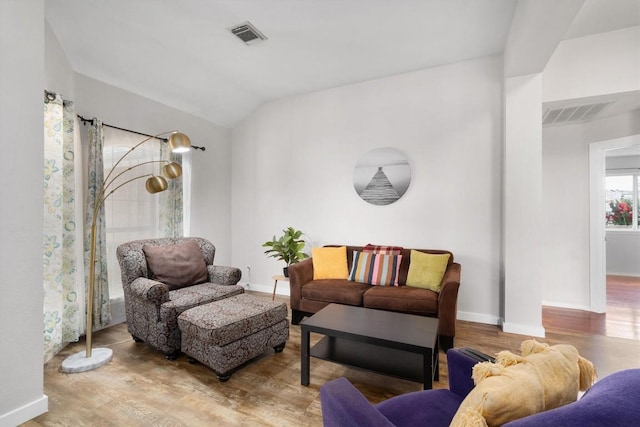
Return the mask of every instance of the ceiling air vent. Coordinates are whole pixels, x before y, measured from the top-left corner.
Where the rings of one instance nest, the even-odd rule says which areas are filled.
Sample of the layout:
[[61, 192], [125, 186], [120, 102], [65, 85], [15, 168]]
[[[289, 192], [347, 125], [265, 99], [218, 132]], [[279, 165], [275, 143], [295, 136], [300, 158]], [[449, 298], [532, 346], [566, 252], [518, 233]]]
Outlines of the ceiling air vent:
[[228, 30], [246, 44], [249, 45], [253, 44], [258, 43], [267, 39], [267, 37], [263, 34], [248, 21], [230, 28]]
[[548, 109], [543, 116], [543, 125], [559, 124], [568, 123], [582, 122], [590, 120], [603, 111], [607, 107], [615, 102], [613, 101], [565, 107]]

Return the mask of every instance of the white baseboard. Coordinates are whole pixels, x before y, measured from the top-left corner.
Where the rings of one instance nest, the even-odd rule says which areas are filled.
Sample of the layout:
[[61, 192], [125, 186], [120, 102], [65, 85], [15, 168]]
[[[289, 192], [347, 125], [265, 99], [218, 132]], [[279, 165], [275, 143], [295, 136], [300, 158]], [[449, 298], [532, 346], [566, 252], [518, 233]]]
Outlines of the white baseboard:
[[457, 319], [467, 321], [486, 324], [495, 325], [500, 325], [500, 318], [496, 316], [480, 313], [468, 312], [458, 311], [457, 315]]
[[5, 414], [0, 415], [0, 426], [17, 426], [26, 422], [48, 411], [48, 398], [46, 395], [42, 395], [42, 397], [19, 408], [17, 408]]
[[541, 305], [546, 306], [560, 308], [572, 309], [576, 310], [591, 311], [591, 310], [590, 306], [588, 306], [577, 304], [573, 304], [554, 301], [543, 300]]
[[502, 321], [502, 328], [503, 332], [528, 336], [544, 338], [545, 336], [545, 330], [543, 326], [535, 326], [523, 324], [519, 324], [511, 322], [506, 322]]

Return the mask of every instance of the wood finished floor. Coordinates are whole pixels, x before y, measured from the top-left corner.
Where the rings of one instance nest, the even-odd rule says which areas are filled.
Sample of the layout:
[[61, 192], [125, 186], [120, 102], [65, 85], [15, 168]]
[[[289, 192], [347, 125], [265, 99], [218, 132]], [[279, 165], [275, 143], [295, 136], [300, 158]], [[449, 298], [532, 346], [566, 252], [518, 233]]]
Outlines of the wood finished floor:
[[610, 275], [607, 278], [607, 304], [606, 313], [596, 313], [579, 310], [570, 310], [552, 307], [542, 307], [543, 325], [547, 331], [569, 331], [602, 335], [613, 337], [640, 340], [640, 277], [634, 277]]
[[[49, 412], [22, 425], [27, 427], [50, 426], [322, 426], [319, 388], [323, 383], [345, 375], [373, 404], [396, 395], [422, 389], [420, 384], [363, 371], [311, 358], [311, 381], [308, 387], [300, 386], [300, 326], [291, 326], [290, 337], [284, 352], [277, 354], [270, 350], [237, 370], [228, 382], [220, 383], [212, 372], [203, 365], [190, 365], [184, 355], [172, 362], [165, 360], [164, 356], [143, 344], [135, 344], [127, 332], [125, 323], [94, 333], [94, 347], [108, 347], [114, 350], [113, 361], [96, 370], [78, 374], [66, 374], [59, 371], [62, 361], [69, 355], [84, 349], [84, 342], [71, 344], [44, 366], [44, 388], [49, 400]], [[588, 331], [582, 331], [574, 315], [546, 310], [543, 316], [548, 336], [539, 340], [550, 344], [570, 343], [595, 364], [599, 377], [624, 369], [640, 367], [640, 340], [605, 336], [617, 327], [615, 323], [592, 327], [590, 321]], [[516, 352], [526, 336], [504, 333], [497, 326], [457, 321], [456, 347], [473, 347], [490, 354], [506, 349]], [[447, 388], [446, 357], [440, 353], [441, 371], [440, 381], [433, 384], [435, 388]], [[562, 316], [574, 320], [569, 329], [561, 329]], [[320, 339], [320, 335], [312, 334], [312, 345]], [[254, 293], [268, 299], [271, 295]], [[288, 302], [288, 298], [280, 298], [281, 302]]]

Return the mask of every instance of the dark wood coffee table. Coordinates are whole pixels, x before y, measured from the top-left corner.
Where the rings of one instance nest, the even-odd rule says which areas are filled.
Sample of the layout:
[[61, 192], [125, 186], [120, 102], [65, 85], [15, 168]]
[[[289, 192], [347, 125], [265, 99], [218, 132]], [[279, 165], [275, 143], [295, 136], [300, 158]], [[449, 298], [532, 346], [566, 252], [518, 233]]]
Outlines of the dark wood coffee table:
[[[301, 385], [308, 385], [310, 378], [310, 356], [422, 383], [424, 389], [431, 389], [433, 380], [439, 380], [438, 351], [438, 319], [434, 318], [338, 304], [330, 304], [317, 313], [301, 322]], [[326, 335], [314, 347], [310, 348], [310, 332]]]

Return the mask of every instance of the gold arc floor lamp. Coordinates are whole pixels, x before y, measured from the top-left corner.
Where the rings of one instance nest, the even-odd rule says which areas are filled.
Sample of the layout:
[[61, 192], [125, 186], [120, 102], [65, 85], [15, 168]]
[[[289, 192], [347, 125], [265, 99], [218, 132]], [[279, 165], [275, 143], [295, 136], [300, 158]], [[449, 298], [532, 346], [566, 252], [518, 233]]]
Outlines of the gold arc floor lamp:
[[[174, 179], [182, 175], [182, 169], [180, 164], [164, 160], [157, 160], [147, 161], [128, 168], [112, 177], [112, 175], [122, 160], [135, 150], [139, 146], [151, 140], [167, 134], [171, 134], [168, 139], [169, 146], [174, 153], [183, 153], [189, 151], [191, 147], [191, 143], [187, 135], [174, 131], [168, 131], [146, 138], [128, 150], [115, 164], [105, 178], [99, 192], [95, 197], [90, 237], [89, 281], [88, 285], [86, 337], [86, 350], [73, 354], [64, 360], [61, 367], [61, 372], [77, 373], [95, 369], [107, 363], [111, 360], [113, 352], [108, 348], [100, 348], [92, 349], [93, 307], [93, 301], [95, 282], [95, 265], [96, 231], [98, 214], [106, 199], [120, 188], [136, 180], [146, 178], [146, 188], [149, 193], [153, 194], [167, 190], [168, 184], [165, 178]], [[153, 163], [165, 163], [162, 169], [162, 175], [145, 174], [128, 179], [111, 189], [110, 188], [118, 178], [138, 167]]]

